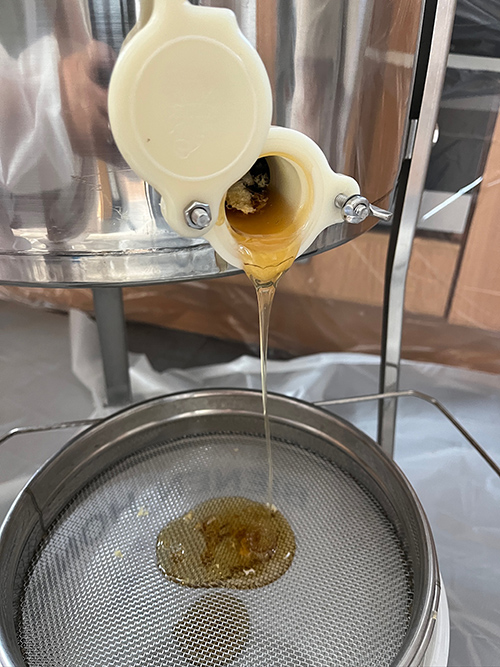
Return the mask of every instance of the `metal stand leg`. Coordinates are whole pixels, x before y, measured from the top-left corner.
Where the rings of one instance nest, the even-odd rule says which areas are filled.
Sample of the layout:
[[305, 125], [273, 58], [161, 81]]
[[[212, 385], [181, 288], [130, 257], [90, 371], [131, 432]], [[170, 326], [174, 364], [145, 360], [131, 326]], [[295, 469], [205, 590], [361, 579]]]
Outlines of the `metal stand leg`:
[[131, 396], [125, 323], [122, 294], [122, 289], [118, 287], [105, 287], [103, 288], [93, 288], [94, 309], [98, 331], [105, 378], [108, 406], [119, 406], [131, 402]]
[[[406, 189], [400, 215], [396, 217], [387, 258], [380, 386], [380, 393], [396, 392], [399, 388], [399, 378], [406, 281], [413, 242], [428, 165], [446, 67], [455, 10], [455, 0], [438, 0], [434, 15], [424, 17], [423, 32], [430, 35], [430, 49], [425, 54], [422, 45], [417, 68], [417, 80], [420, 68], [424, 66], [426, 72], [421, 97], [412, 101], [412, 117], [418, 119], [414, 145], [407, 150], [407, 158], [411, 159], [407, 173]], [[378, 442], [389, 456], [393, 457], [397, 402], [397, 398], [385, 398], [379, 402]]]

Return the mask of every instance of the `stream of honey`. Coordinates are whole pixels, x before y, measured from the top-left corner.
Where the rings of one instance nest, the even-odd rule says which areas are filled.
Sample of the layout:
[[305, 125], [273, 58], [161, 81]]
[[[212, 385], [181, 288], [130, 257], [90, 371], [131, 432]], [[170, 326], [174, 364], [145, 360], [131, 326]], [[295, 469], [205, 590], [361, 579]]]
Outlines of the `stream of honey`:
[[268, 506], [273, 508], [273, 466], [269, 416], [267, 406], [267, 362], [270, 318], [274, 297], [279, 279], [290, 267], [297, 256], [300, 244], [300, 235], [294, 224], [294, 212], [278, 190], [270, 187], [268, 201], [264, 208], [253, 214], [245, 214], [238, 211], [227, 211], [227, 218], [238, 245], [245, 272], [255, 287], [258, 306], [262, 396], [264, 423], [269, 472], [267, 498]]
[[161, 531], [157, 539], [157, 556], [159, 567], [168, 578], [184, 585], [196, 587], [221, 587], [239, 589], [263, 587], [283, 575], [292, 562], [295, 552], [295, 536], [286, 519], [273, 504], [273, 462], [270, 423], [267, 405], [267, 361], [270, 315], [277, 284], [280, 278], [293, 263], [298, 253], [301, 239], [294, 212], [279, 191], [270, 184], [266, 205], [254, 213], [247, 214], [233, 209], [226, 209], [227, 220], [239, 250], [245, 272], [256, 289], [259, 315], [260, 352], [263, 413], [268, 465], [267, 502], [261, 503], [238, 497], [212, 499], [194, 508], [182, 517], [171, 522]]

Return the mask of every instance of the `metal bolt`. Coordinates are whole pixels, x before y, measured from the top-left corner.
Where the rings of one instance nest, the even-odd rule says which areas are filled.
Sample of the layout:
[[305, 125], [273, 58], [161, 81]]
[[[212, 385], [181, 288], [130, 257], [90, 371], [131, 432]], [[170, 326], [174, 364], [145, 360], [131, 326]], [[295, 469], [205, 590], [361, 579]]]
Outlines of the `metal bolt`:
[[189, 227], [199, 230], [207, 228], [211, 224], [212, 220], [211, 210], [209, 205], [205, 203], [194, 201], [184, 210], [185, 219]]
[[373, 205], [364, 197], [360, 195], [355, 195], [348, 197], [343, 194], [339, 194], [335, 200], [335, 205], [342, 210], [342, 214], [346, 222], [353, 224], [358, 224], [362, 222], [371, 215], [389, 222], [393, 214]]
[[354, 207], [354, 214], [356, 218], [357, 221], [361, 222], [365, 220], [370, 214], [370, 210], [369, 206], [368, 206], [363, 203], [361, 203]]
[[345, 204], [348, 200], [350, 198], [346, 195], [344, 194], [340, 194], [336, 196], [335, 200], [335, 204], [338, 208], [342, 209]]
[[359, 195], [348, 197], [342, 194], [336, 197], [335, 202], [336, 206], [342, 209], [342, 213], [345, 221], [352, 224], [358, 224], [365, 220], [370, 214], [370, 205], [367, 199]]

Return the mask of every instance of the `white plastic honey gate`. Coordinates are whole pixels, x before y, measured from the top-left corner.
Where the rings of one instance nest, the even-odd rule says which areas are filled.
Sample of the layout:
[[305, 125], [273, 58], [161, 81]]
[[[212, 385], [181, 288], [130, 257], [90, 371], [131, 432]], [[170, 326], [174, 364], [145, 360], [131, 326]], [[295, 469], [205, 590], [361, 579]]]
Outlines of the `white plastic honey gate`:
[[232, 265], [242, 268], [235, 241], [227, 224], [224, 205], [226, 193], [230, 186], [243, 176], [260, 156], [270, 157], [271, 178], [297, 215], [296, 219], [302, 230], [301, 254], [327, 226], [346, 221], [342, 205], [334, 204], [338, 195], [348, 198], [360, 192], [355, 179], [333, 172], [324, 154], [315, 142], [302, 133], [286, 128], [271, 126], [272, 108], [272, 91], [265, 68], [259, 56], [240, 31], [233, 13], [229, 10], [194, 6], [183, 0], [169, 0], [145, 6], [136, 30], [123, 47], [113, 72], [109, 92], [109, 115], [114, 138], [124, 157], [137, 173], [162, 195], [162, 212], [169, 225], [182, 236], [204, 236], [220, 256]]

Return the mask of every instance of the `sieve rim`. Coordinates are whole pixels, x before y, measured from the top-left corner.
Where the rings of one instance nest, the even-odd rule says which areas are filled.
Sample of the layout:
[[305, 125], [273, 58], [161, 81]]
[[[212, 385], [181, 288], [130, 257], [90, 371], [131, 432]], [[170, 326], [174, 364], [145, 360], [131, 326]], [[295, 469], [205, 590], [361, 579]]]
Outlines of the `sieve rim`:
[[[185, 422], [196, 433], [193, 423], [211, 416], [223, 415], [256, 417], [261, 415], [261, 393], [255, 390], [211, 389], [200, 391], [182, 392], [151, 399], [124, 409], [76, 435], [35, 473], [17, 497], [0, 529], [0, 663], [5, 667], [20, 667], [25, 663], [18, 645], [15, 624], [16, 584], [15, 579], [21, 557], [28, 541], [34, 537], [36, 546], [51, 523], [73, 497], [98, 474], [141, 448], [135, 447], [126, 452], [122, 447], [138, 433], [163, 428], [169, 424]], [[402, 506], [398, 535], [408, 519], [404, 514], [410, 511], [417, 528], [422, 557], [418, 574], [420, 578], [419, 591], [412, 608], [412, 617], [403, 645], [392, 664], [407, 667], [419, 665], [426, 652], [434, 629], [440, 594], [439, 574], [435, 546], [426, 516], [415, 492], [399, 468], [372, 439], [348, 422], [324, 409], [300, 400], [277, 394], [269, 394], [269, 411], [272, 419], [315, 434], [347, 462], [351, 461], [358, 473], [362, 469], [378, 491], [377, 500], [384, 494], [386, 503], [390, 501], [397, 515]]]

